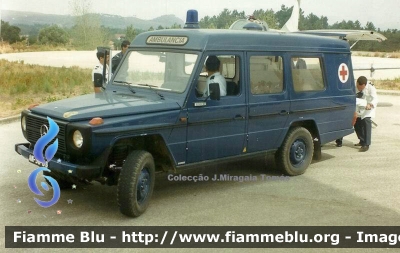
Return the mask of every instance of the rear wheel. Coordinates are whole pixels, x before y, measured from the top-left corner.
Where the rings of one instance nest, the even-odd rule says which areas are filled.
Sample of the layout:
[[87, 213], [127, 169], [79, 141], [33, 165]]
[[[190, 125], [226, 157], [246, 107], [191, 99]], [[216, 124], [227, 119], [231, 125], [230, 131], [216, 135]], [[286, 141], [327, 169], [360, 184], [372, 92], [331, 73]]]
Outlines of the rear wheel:
[[294, 176], [298, 175], [303, 174], [308, 167], [311, 162], [313, 155], [314, 143], [311, 135], [309, 131], [302, 127], [297, 127], [290, 130], [287, 135], [282, 145], [278, 151], [276, 155], [276, 160], [278, 167], [284, 171], [288, 175]]
[[118, 203], [120, 207], [120, 211], [125, 215], [132, 217], [140, 216], [147, 208], [153, 191], [155, 180], [155, 167], [152, 155], [148, 152], [140, 150], [135, 150], [129, 154], [122, 168], [118, 181], [118, 189], [117, 193], [118, 197]]

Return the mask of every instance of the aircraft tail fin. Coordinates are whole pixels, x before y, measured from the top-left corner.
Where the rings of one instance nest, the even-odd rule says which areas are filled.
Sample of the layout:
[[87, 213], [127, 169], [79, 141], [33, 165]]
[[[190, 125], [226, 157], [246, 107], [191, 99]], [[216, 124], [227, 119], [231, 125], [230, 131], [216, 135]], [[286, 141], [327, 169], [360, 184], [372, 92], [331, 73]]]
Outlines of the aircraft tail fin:
[[302, 0], [297, 0], [297, 5], [295, 5], [293, 6], [293, 10], [290, 18], [289, 19], [281, 29], [283, 31], [289, 32], [293, 32], [298, 31], [298, 26], [300, 15], [300, 1]]

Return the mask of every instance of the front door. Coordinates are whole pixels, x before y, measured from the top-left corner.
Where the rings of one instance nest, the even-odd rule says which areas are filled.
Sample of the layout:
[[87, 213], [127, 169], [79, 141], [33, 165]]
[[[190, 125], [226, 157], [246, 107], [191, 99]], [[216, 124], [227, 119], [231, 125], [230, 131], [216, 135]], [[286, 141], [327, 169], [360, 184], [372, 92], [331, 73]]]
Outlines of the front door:
[[[215, 53], [220, 62], [219, 72], [223, 75], [227, 83], [227, 96], [221, 96], [219, 101], [204, 97], [199, 97], [194, 88], [189, 96], [187, 107], [188, 111], [187, 157], [186, 163], [191, 163], [217, 159], [239, 155], [245, 153], [245, 144], [247, 112], [245, 90], [242, 83], [243, 71], [243, 57], [242, 53], [225, 53], [221, 54]], [[198, 70], [199, 75], [195, 83], [197, 90], [204, 90], [207, 84], [207, 78], [205, 68]], [[204, 56], [201, 62], [205, 64], [207, 58], [210, 54]]]

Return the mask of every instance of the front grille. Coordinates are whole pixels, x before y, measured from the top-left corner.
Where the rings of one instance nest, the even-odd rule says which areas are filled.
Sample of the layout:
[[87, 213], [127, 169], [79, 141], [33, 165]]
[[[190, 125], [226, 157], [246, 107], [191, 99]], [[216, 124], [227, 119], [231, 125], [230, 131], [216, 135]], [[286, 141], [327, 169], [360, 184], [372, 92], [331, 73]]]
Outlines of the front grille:
[[[40, 126], [45, 125], [49, 128], [49, 124], [47, 118], [33, 115], [28, 115], [26, 120], [27, 124], [27, 138], [30, 143], [35, 144], [37, 141], [41, 136], [40, 131]], [[57, 136], [58, 140], [58, 149], [57, 153], [66, 153], [66, 124], [65, 122], [61, 122], [57, 120], [54, 120], [57, 124], [59, 127], [59, 132]]]

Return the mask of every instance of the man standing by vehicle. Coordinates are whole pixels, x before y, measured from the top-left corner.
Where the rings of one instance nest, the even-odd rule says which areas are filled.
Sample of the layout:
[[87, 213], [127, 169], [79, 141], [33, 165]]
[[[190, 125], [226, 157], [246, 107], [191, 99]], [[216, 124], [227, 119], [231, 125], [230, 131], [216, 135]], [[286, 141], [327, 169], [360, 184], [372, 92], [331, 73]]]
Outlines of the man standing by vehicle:
[[131, 43], [127, 40], [124, 40], [121, 44], [121, 51], [112, 58], [112, 74], [114, 74], [117, 68], [123, 57], [123, 56], [127, 50], [130, 44]]
[[98, 64], [93, 68], [92, 73], [92, 80], [94, 87], [94, 92], [97, 93], [101, 92], [101, 88], [103, 87], [103, 83], [105, 83], [108, 78], [108, 69], [107, 65], [105, 71], [105, 75], [103, 78], [104, 69], [103, 69], [105, 64], [106, 66], [109, 58], [109, 51], [103, 48], [98, 48], [97, 51], [96, 55], [99, 61], [99, 64]]
[[361, 146], [359, 151], [362, 152], [368, 151], [371, 142], [372, 122], [371, 118], [375, 117], [375, 112], [377, 105], [378, 101], [376, 89], [370, 82], [367, 82], [367, 78], [364, 76], [360, 76], [357, 80], [357, 88], [358, 92], [357, 94], [357, 98], [360, 102], [364, 102], [365, 107], [361, 106], [357, 106], [357, 112], [358, 116], [354, 128], [358, 138], [360, 140], [358, 144], [355, 144], [355, 146]]

